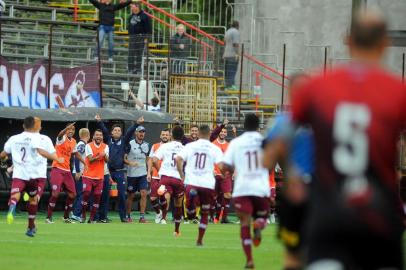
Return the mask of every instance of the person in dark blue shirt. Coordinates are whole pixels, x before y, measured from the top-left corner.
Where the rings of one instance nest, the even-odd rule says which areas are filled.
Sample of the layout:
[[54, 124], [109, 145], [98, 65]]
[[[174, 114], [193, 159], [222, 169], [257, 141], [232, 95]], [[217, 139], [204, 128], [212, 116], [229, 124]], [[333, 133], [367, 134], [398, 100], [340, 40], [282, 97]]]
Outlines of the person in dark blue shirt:
[[150, 19], [144, 12], [141, 8], [140, 3], [135, 2], [130, 5], [131, 9], [131, 13], [128, 18], [128, 22], [129, 46], [129, 50], [128, 67], [130, 74], [135, 72], [140, 73], [141, 69], [142, 57], [144, 52], [144, 48], [148, 42], [148, 38], [152, 35], [152, 28]]
[[[126, 148], [134, 133], [137, 127], [145, 121], [142, 115], [136, 122], [136, 123], [127, 130], [124, 136], [122, 136], [122, 130], [121, 126], [117, 125], [113, 125], [111, 132], [111, 134], [102, 121], [100, 115], [96, 115], [95, 119], [98, 123], [99, 128], [103, 131], [103, 135], [105, 140], [109, 147], [109, 159], [108, 166], [110, 173], [111, 177], [117, 184], [119, 204], [119, 212], [120, 218], [122, 222], [127, 222], [126, 217], [126, 210], [125, 203], [126, 199], [125, 194], [125, 179], [124, 175], [125, 169], [124, 157], [126, 150]], [[103, 188], [109, 189], [110, 184]], [[102, 199], [106, 203], [106, 198]], [[108, 192], [104, 193], [108, 196]], [[104, 205], [104, 207], [108, 207], [108, 205]]]

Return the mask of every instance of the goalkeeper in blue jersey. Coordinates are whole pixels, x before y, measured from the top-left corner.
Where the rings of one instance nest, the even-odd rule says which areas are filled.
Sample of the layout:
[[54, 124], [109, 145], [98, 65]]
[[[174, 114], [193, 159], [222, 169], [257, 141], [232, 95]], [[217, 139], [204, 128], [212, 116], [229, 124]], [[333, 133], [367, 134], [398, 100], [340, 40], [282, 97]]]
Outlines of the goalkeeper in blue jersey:
[[[310, 129], [303, 127], [295, 127], [291, 120], [291, 116], [289, 112], [281, 112], [275, 119], [275, 120], [268, 130], [264, 142], [264, 151], [263, 166], [273, 169], [277, 163], [284, 169], [286, 180], [281, 193], [278, 197], [278, 204], [277, 211], [279, 219], [279, 225], [278, 236], [284, 244], [286, 248], [286, 253], [284, 263], [284, 270], [290, 270], [301, 269], [303, 265], [303, 228], [305, 223], [307, 204], [307, 198], [308, 186], [311, 185], [311, 180], [314, 169], [314, 148], [313, 135]], [[290, 91], [307, 79], [307, 76], [303, 74], [298, 74], [291, 77], [290, 84]]]

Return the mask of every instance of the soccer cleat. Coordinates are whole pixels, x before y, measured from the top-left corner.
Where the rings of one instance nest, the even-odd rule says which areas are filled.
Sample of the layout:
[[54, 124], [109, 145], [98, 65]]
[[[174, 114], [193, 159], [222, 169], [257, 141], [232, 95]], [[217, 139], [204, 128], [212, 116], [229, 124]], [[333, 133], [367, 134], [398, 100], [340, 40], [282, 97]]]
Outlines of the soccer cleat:
[[260, 245], [261, 241], [261, 233], [262, 229], [257, 227], [259, 226], [255, 223], [254, 224], [254, 229], [253, 244], [256, 248], [257, 247]]
[[172, 234], [176, 237], [180, 237], [181, 235], [181, 233], [179, 232], [175, 232]]
[[25, 234], [30, 237], [34, 237], [36, 232], [35, 228], [31, 229], [27, 229], [26, 233]]
[[214, 224], [218, 224], [219, 222], [220, 221], [216, 218], [214, 218], [213, 221]]
[[72, 224], [76, 223], [73, 219], [69, 218], [63, 218], [63, 222], [65, 223]]
[[197, 241], [196, 244], [197, 247], [202, 247], [203, 245], [202, 241]]
[[244, 268], [247, 269], [255, 269], [254, 263], [252, 262], [247, 262]]
[[16, 205], [15, 204], [11, 204], [13, 205], [10, 205], [9, 210], [7, 216], [7, 222], [8, 224], [12, 224], [14, 222], [14, 218]]
[[144, 218], [140, 218], [139, 221], [139, 223], [147, 223], [146, 219]]
[[161, 219], [160, 224], [164, 225], [168, 224], [167, 223], [165, 219]]
[[193, 225], [194, 224], [199, 224], [200, 223], [198, 219], [196, 218], [195, 218], [191, 221]]
[[121, 219], [121, 222], [124, 223], [128, 223], [128, 220], [126, 219]]
[[155, 223], [158, 224], [159, 224], [162, 218], [162, 210], [160, 210], [160, 211], [157, 215], [156, 213], [155, 219]]
[[133, 221], [131, 217], [128, 217], [127, 220], [128, 223], [132, 223]]
[[53, 217], [47, 217], [45, 221], [45, 223], [49, 224], [53, 224], [54, 222], [52, 218]]
[[185, 219], [184, 222], [184, 224], [190, 224], [189, 220]]
[[98, 223], [94, 220], [89, 219], [87, 223], [90, 224], [95, 224]]
[[14, 215], [12, 211], [11, 212], [9, 211], [7, 215], [7, 222], [8, 224], [12, 224], [14, 221]]
[[270, 222], [274, 224], [275, 222], [276, 224], [276, 215], [275, 214], [271, 214], [270, 217]]
[[82, 221], [81, 217], [77, 216], [72, 214], [71, 216], [71, 220], [78, 221], [76, 222], [81, 222]]

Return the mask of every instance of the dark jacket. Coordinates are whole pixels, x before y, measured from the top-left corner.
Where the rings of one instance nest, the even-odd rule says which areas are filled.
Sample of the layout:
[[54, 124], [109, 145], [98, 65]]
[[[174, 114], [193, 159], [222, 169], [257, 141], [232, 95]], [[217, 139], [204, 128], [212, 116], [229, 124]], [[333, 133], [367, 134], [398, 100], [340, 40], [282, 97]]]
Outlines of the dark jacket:
[[[190, 56], [191, 44], [191, 40], [184, 33], [183, 35], [175, 34], [170, 40], [170, 54], [172, 58], [177, 58], [182, 59], [186, 58]], [[185, 45], [183, 49], [180, 48], [180, 44], [181, 44]]]
[[136, 35], [141, 34], [146, 35], [148, 36], [152, 34], [152, 28], [150, 18], [145, 14], [143, 10], [142, 10], [137, 14], [131, 13], [128, 19], [128, 23], [127, 26], [129, 35]]
[[99, 128], [103, 131], [104, 140], [108, 144], [109, 148], [109, 159], [108, 166], [111, 173], [115, 171], [124, 169], [124, 157], [126, 150], [128, 144], [134, 133], [136, 129], [140, 125], [135, 124], [129, 128], [126, 132], [124, 136], [117, 140], [114, 140], [110, 135], [110, 133], [102, 121], [98, 123]]
[[99, 8], [99, 24], [102, 25], [110, 26], [114, 26], [114, 23], [115, 11], [124, 8], [129, 5], [130, 5], [132, 1], [130, 0], [124, 3], [114, 4], [110, 3], [109, 5], [100, 3], [96, 0], [89, 0], [98, 10]]

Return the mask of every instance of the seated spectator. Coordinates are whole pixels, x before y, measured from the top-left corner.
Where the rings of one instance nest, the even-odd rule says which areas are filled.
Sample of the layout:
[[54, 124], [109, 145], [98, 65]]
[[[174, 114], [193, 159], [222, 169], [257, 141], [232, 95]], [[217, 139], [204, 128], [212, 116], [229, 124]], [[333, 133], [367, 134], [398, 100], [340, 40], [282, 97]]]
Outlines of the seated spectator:
[[157, 91], [154, 92], [154, 97], [152, 98], [148, 104], [148, 106], [140, 99], [136, 97], [134, 93], [130, 91], [129, 93], [130, 95], [134, 100], [138, 109], [152, 111], [157, 112], [161, 112], [160, 103], [160, 97]]

